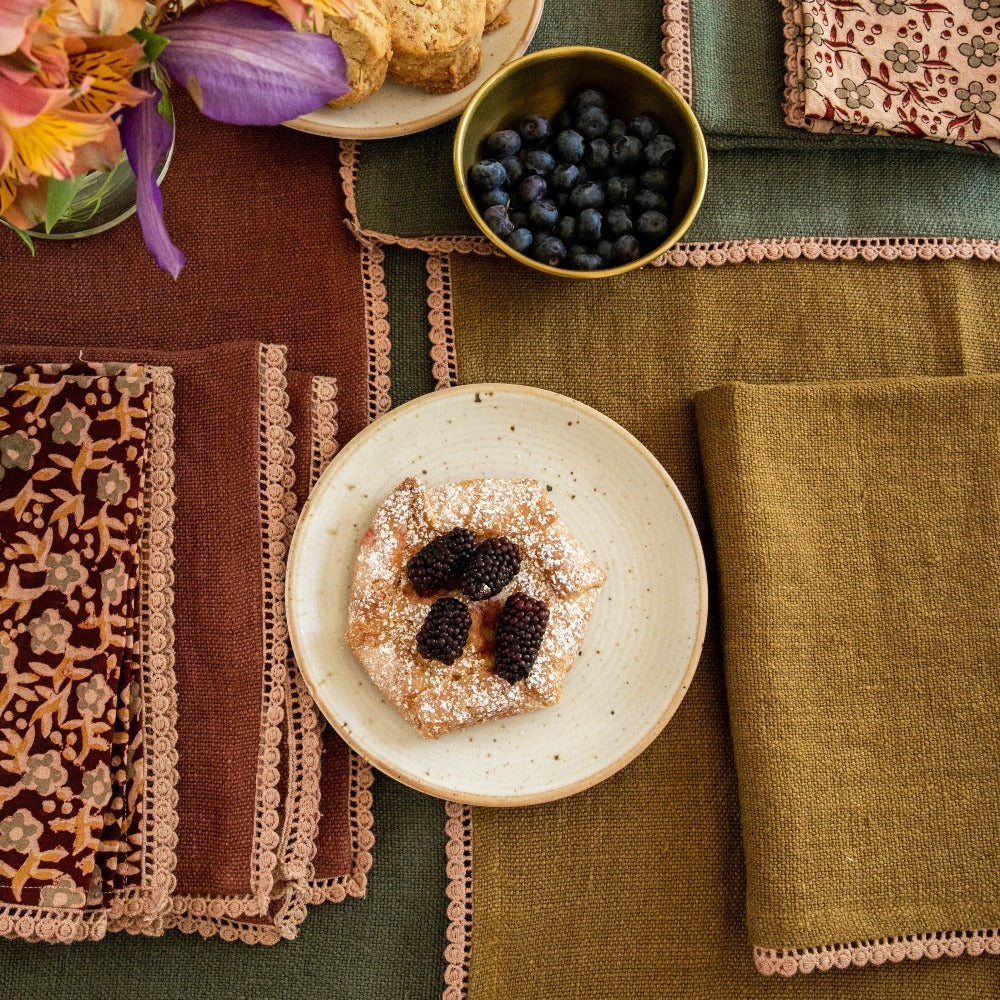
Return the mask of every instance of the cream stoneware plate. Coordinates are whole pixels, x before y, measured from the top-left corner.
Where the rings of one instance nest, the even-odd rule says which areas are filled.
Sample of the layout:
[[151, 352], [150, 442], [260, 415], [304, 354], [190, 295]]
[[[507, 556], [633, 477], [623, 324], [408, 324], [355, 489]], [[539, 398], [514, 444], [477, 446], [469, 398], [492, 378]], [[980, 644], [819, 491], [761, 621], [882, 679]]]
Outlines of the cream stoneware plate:
[[543, 0], [510, 0], [507, 10], [511, 18], [509, 23], [483, 36], [483, 58], [480, 72], [470, 84], [460, 90], [444, 94], [434, 94], [387, 79], [379, 91], [355, 105], [339, 109], [324, 108], [285, 123], [295, 129], [331, 137], [351, 139], [377, 139], [406, 135], [425, 130], [458, 116], [481, 84], [497, 70], [526, 51], [537, 29], [542, 12]]
[[[425, 793], [474, 804], [519, 806], [562, 798], [606, 779], [640, 753], [663, 728], [683, 698], [695, 670], [705, 631], [707, 604], [706, 570], [700, 542], [689, 512], [674, 483], [648, 450], [612, 420], [575, 400], [541, 390], [511, 385], [485, 384], [448, 389], [418, 398], [378, 419], [342, 450], [316, 484], [299, 521], [291, 547], [287, 579], [287, 611], [295, 656], [317, 705], [346, 742], [385, 773]], [[560, 705], [450, 733], [436, 740], [425, 739], [384, 700], [344, 641], [349, 594], [358, 545], [382, 499], [408, 475], [432, 485], [474, 478], [534, 478], [545, 484], [563, 520], [607, 574], [582, 650], [565, 683]]]

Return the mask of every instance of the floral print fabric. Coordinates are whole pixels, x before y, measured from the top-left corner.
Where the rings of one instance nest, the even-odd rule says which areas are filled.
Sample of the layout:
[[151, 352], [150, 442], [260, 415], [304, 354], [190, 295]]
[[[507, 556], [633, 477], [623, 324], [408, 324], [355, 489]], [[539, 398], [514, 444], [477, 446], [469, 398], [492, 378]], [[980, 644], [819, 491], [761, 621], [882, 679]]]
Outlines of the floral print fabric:
[[141, 844], [142, 780], [136, 769], [142, 758], [142, 698], [136, 647], [140, 542], [143, 530], [143, 480], [152, 383], [140, 366], [82, 364], [0, 370], [0, 929], [42, 937], [41, 920], [52, 911], [83, 911], [108, 905], [108, 894], [137, 874]]
[[982, 151], [1000, 153], [1000, 0], [949, 0], [942, 2], [903, 0], [785, 0], [788, 66], [785, 101], [786, 119], [790, 124], [818, 131], [895, 132], [966, 145]]

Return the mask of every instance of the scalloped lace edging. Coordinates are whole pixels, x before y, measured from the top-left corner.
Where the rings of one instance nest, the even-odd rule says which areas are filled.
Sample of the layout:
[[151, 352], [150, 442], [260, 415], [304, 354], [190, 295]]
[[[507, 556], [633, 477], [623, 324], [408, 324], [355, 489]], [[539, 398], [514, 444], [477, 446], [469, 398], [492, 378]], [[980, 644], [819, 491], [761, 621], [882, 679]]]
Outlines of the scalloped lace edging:
[[457, 384], [457, 360], [453, 316], [450, 265], [449, 257], [442, 254], [428, 255], [426, 263], [428, 296], [427, 300], [431, 347], [430, 353], [433, 364], [432, 371], [436, 390]]
[[174, 667], [173, 563], [174, 487], [174, 380], [170, 368], [150, 367], [153, 391], [144, 482], [145, 513], [142, 544], [143, 558], [140, 580], [139, 652], [144, 734], [143, 846], [140, 883], [117, 892], [108, 911], [108, 930], [145, 931], [171, 906], [169, 898], [175, 886], [178, 809], [177, 694]]
[[445, 824], [448, 886], [446, 890], [448, 905], [447, 945], [444, 954], [447, 964], [444, 977], [445, 985], [443, 1000], [465, 1000], [468, 993], [469, 964], [471, 956], [473, 921], [472, 870], [472, 812], [468, 806], [449, 801], [445, 804], [447, 819]]
[[897, 963], [905, 960], [936, 959], [942, 957], [955, 957], [965, 954], [976, 956], [983, 954], [1000, 955], [1000, 928], [982, 930], [912, 934], [844, 944], [801, 949], [778, 949], [754, 948], [754, 959], [757, 970], [765, 975], [779, 974], [789, 977], [798, 973], [806, 974], [815, 971], [828, 971], [835, 968], [844, 969], [853, 966], [879, 965], [889, 962]]
[[338, 450], [337, 434], [339, 429], [337, 400], [338, 388], [337, 378], [326, 376], [313, 376], [311, 384], [310, 415], [311, 446], [310, 457], [310, 487], [314, 486], [318, 479]]
[[391, 347], [386, 286], [384, 279], [384, 251], [377, 245], [364, 241], [362, 245], [361, 260], [362, 280], [365, 305], [365, 322], [368, 339], [369, 361], [369, 418], [373, 420], [387, 412], [391, 405], [389, 372]]
[[692, 81], [689, 0], [665, 0], [662, 10], [662, 19], [661, 68], [664, 76], [683, 96], [690, 103], [692, 95]]

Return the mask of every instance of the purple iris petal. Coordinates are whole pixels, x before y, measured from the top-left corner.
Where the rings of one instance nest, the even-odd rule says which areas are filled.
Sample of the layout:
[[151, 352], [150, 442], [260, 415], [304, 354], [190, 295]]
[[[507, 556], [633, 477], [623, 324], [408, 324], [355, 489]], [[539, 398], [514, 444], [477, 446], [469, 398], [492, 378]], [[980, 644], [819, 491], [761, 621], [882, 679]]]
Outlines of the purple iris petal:
[[337, 43], [325, 35], [295, 32], [287, 20], [271, 10], [240, 2], [229, 2], [189, 12], [159, 30], [170, 41], [157, 60], [173, 78], [187, 87], [204, 115], [231, 124], [275, 125], [311, 111], [347, 92], [345, 59]]
[[145, 242], [160, 268], [177, 278], [185, 262], [185, 257], [168, 236], [163, 217], [163, 203], [156, 177], [157, 170], [170, 148], [173, 137], [173, 127], [159, 113], [157, 105], [161, 95], [148, 70], [137, 75], [133, 80], [134, 85], [151, 92], [153, 96], [132, 107], [126, 107], [122, 112], [119, 128], [122, 144], [137, 180], [137, 212]]

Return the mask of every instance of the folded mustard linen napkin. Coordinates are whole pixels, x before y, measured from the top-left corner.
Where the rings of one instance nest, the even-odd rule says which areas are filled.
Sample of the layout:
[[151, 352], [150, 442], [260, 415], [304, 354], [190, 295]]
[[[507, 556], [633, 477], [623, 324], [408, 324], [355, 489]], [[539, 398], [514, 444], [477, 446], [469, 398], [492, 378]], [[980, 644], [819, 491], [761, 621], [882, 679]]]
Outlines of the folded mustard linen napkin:
[[781, 385], [728, 384], [699, 394], [696, 400], [700, 445], [719, 567], [726, 678], [747, 876], [747, 921], [759, 971], [786, 974], [944, 955], [1000, 953], [1000, 491], [1000, 377], [986, 375]]
[[176, 844], [174, 690], [173, 665], [163, 649], [171, 645], [172, 419], [172, 378], [168, 369], [75, 361], [70, 364], [12, 365], [0, 369], [0, 697], [0, 934], [50, 942], [101, 937], [109, 929], [141, 929], [162, 918], [172, 886]]
[[997, 67], [1000, 47], [1000, 5], [994, 0], [950, 0], [946, 3], [898, 0], [783, 0], [786, 30], [786, 69], [785, 109], [787, 123], [819, 132], [899, 133], [966, 145], [984, 151], [1000, 153], [1000, 109]]

